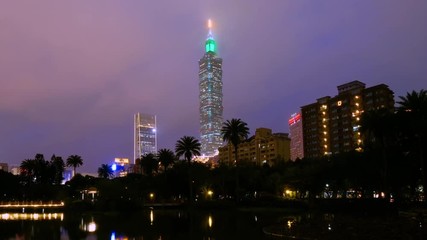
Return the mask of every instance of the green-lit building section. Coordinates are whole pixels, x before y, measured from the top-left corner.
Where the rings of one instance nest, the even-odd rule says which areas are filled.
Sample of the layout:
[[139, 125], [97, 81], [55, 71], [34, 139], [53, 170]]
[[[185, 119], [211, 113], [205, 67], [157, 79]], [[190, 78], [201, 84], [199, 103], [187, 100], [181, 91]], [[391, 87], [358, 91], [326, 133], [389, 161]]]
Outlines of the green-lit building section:
[[212, 156], [217, 154], [218, 148], [221, 147], [223, 142], [220, 135], [223, 119], [223, 107], [222, 102], [223, 98], [222, 87], [222, 59], [217, 54], [217, 49], [215, 40], [213, 38], [210, 32], [205, 43], [205, 54], [199, 61], [199, 81], [200, 123], [201, 147], [201, 154], [207, 156]]

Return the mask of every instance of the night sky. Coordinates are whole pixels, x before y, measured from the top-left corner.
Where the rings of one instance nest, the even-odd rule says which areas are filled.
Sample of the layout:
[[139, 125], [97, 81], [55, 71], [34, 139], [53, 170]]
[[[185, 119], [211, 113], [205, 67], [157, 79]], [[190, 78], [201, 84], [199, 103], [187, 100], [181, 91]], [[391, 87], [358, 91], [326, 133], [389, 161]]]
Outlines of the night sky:
[[223, 59], [224, 119], [239, 118], [247, 122], [252, 134], [257, 127], [269, 127], [275, 132], [288, 132], [287, 121], [291, 113], [325, 95], [337, 95], [336, 86], [357, 79], [371, 86], [385, 82], [395, 93], [396, 98], [414, 90], [427, 89], [427, 0], [271, 0], [267, 1], [251, 0], [186, 0], [172, 1], [118, 0], [29, 1], [1, 0], [0, 6], [0, 161], [19, 166], [22, 160], [34, 157], [36, 153], [43, 153], [48, 160], [54, 154], [67, 158], [71, 154], [81, 155], [85, 163], [77, 172], [95, 172], [102, 163], [111, 163], [115, 157], [133, 157], [133, 113], [140, 112], [158, 115], [158, 148], [174, 148], [175, 142], [184, 135], [199, 137], [198, 61], [204, 54], [204, 42], [207, 36], [207, 18], [214, 21], [213, 33], [218, 45], [218, 53]]

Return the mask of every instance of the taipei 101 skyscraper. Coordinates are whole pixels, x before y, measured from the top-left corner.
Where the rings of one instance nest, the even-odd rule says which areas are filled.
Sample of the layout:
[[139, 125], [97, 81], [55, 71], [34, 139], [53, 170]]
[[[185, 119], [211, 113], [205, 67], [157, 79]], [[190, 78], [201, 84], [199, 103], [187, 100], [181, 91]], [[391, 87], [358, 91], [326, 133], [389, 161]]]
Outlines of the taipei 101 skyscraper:
[[218, 148], [222, 146], [223, 141], [221, 137], [221, 129], [223, 121], [223, 107], [222, 103], [223, 99], [222, 86], [222, 59], [217, 54], [217, 45], [212, 34], [212, 23], [210, 19], [208, 23], [209, 29], [208, 37], [205, 42], [205, 52], [203, 57], [199, 61], [199, 97], [200, 109], [199, 107], [200, 121], [201, 149], [201, 154], [205, 156], [213, 156], [217, 154]]

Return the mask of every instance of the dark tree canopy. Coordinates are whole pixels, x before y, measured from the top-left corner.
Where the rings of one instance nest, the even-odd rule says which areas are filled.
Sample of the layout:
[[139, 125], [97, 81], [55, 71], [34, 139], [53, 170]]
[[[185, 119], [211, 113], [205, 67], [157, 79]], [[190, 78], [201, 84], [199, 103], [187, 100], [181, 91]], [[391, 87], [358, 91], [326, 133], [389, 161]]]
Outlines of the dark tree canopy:
[[190, 163], [193, 156], [201, 156], [200, 151], [201, 145], [199, 141], [195, 138], [191, 136], [185, 136], [183, 137], [177, 141], [175, 148], [176, 155], [178, 158], [182, 156], [186, 159], [188, 163]]

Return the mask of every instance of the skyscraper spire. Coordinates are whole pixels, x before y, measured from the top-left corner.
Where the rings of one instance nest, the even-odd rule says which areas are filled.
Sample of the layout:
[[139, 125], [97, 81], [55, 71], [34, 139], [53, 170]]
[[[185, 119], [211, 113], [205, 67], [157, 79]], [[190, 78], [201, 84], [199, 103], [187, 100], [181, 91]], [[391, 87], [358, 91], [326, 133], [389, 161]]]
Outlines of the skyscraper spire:
[[216, 54], [216, 43], [213, 37], [212, 30], [212, 22], [210, 18], [208, 21], [208, 28], [209, 30], [207, 39], [205, 43], [205, 48], [206, 52], [211, 52], [215, 54]]
[[212, 22], [211, 19], [208, 19], [208, 23], [209, 33], [211, 33], [212, 26]]

